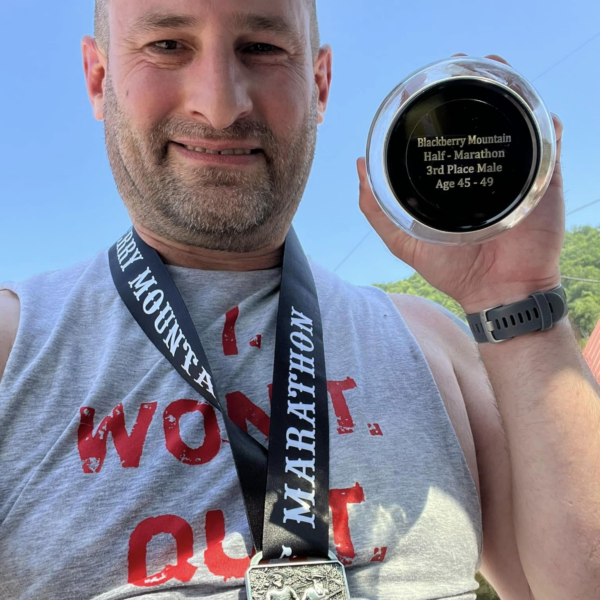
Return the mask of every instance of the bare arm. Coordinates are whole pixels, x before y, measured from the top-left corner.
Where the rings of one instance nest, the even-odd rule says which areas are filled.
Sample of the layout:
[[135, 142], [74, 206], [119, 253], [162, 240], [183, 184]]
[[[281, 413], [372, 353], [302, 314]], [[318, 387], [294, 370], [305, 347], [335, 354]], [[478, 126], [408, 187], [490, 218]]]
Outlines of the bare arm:
[[541, 600], [587, 600], [600, 597], [600, 487], [598, 480], [600, 469], [600, 398], [598, 386], [582, 357], [569, 323], [566, 318], [550, 332], [528, 335], [497, 346], [483, 345], [480, 350], [494, 389], [504, 423], [511, 460], [515, 533], [521, 561], [534, 598]]
[[20, 303], [17, 297], [13, 293], [6, 290], [0, 290], [0, 380], [2, 379], [17, 333], [20, 316]]
[[[482, 508], [484, 539], [482, 571], [504, 600], [589, 600], [600, 597], [600, 486], [597, 479], [600, 468], [600, 399], [597, 386], [582, 357], [568, 322], [564, 321], [549, 332], [534, 334], [496, 346], [477, 346], [449, 319], [433, 306], [416, 298], [392, 297], [426, 356], [479, 490]], [[468, 416], [467, 427], [464, 418], [464, 410]]]
[[[477, 454], [484, 532], [483, 572], [505, 600], [557, 600], [565, 598], [587, 600], [600, 597], [600, 487], [597, 480], [600, 463], [600, 398], [598, 386], [583, 359], [567, 319], [548, 332], [534, 334], [496, 346], [482, 345], [478, 348], [451, 323], [443, 325], [429, 317], [421, 318], [432, 329], [451, 360], [467, 411]], [[494, 391], [487, 380], [488, 374]]]

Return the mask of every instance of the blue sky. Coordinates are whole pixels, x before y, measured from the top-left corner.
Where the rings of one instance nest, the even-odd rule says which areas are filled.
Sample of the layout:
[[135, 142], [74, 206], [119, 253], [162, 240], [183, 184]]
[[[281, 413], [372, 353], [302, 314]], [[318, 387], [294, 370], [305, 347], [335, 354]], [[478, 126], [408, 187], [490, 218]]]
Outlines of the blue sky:
[[[370, 229], [358, 208], [356, 158], [363, 155], [370, 124], [381, 101], [404, 76], [419, 67], [457, 52], [480, 56], [491, 53], [502, 54], [539, 89], [550, 109], [562, 117], [565, 125], [564, 160], [568, 209], [572, 210], [600, 198], [600, 66], [600, 3], [596, 0], [506, 0], [502, 2], [421, 0], [321, 0], [319, 8], [323, 41], [334, 47], [334, 76], [331, 102], [325, 124], [320, 129], [317, 157], [309, 185], [295, 223], [308, 255], [333, 271]], [[105, 153], [102, 124], [93, 119], [84, 84], [80, 52], [80, 37], [92, 31], [93, 0], [21, 0], [0, 3], [0, 33], [5, 53], [0, 66], [0, 179], [0, 281], [20, 280], [42, 271], [62, 268], [89, 257], [112, 244], [129, 226], [129, 218], [116, 192]], [[357, 285], [393, 281], [409, 276], [412, 271], [389, 253], [373, 232], [337, 273]], [[569, 218], [568, 226], [584, 224], [600, 225], [600, 203]], [[589, 39], [589, 44], [568, 56]]]

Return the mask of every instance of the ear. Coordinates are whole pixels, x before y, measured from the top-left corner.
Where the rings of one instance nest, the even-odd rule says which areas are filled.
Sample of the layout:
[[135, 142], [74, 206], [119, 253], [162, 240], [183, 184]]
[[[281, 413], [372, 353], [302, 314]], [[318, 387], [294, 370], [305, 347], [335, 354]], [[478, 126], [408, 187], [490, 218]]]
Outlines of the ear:
[[315, 80], [318, 90], [318, 123], [321, 124], [324, 122], [325, 113], [327, 108], [330, 92], [332, 76], [332, 51], [331, 47], [326, 45], [319, 49], [319, 53], [314, 65], [315, 71]]
[[107, 61], [106, 57], [98, 47], [95, 39], [89, 36], [85, 36], [82, 41], [82, 49], [84, 70], [88, 94], [90, 98], [93, 110], [94, 116], [97, 120], [103, 120], [104, 88], [107, 69]]

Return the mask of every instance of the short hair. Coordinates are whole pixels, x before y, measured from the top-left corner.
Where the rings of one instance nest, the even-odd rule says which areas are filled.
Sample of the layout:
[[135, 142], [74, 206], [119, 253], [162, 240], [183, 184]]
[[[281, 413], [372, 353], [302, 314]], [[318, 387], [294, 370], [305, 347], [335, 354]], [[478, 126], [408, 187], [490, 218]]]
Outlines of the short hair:
[[95, 0], [94, 23], [94, 35], [100, 49], [106, 52], [108, 49], [110, 36], [109, 33], [109, 0]]
[[[94, 27], [94, 35], [101, 50], [107, 53], [110, 40], [109, 17], [109, 0], [95, 0]], [[311, 22], [310, 28], [311, 42], [311, 46], [314, 58], [317, 56], [320, 45], [320, 36], [316, 4], [317, 0], [305, 0], [309, 6]]]

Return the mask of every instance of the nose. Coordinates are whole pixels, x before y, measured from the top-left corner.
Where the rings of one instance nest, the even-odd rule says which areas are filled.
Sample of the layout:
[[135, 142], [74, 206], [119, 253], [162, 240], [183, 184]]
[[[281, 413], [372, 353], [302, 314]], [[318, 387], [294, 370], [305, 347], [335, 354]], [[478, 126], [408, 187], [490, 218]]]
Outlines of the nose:
[[191, 67], [186, 88], [186, 111], [194, 120], [200, 120], [218, 130], [225, 129], [252, 112], [253, 106], [249, 91], [249, 80], [244, 74], [244, 68], [240, 63], [234, 51], [225, 47], [204, 47], [200, 56], [196, 59]]

